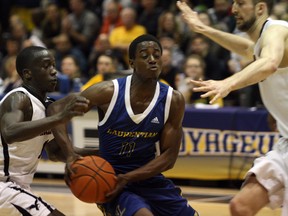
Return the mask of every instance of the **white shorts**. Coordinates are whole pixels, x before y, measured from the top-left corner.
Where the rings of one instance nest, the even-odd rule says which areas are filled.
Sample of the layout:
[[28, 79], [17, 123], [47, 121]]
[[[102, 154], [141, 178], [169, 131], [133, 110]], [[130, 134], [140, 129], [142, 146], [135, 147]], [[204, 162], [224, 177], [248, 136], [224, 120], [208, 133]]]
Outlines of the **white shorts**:
[[283, 206], [282, 215], [288, 215], [288, 210], [287, 212], [288, 204], [288, 159], [288, 139], [280, 138], [274, 146], [272, 151], [268, 152], [265, 156], [260, 157], [255, 160], [252, 168], [247, 172], [246, 177], [246, 181], [254, 173], [258, 181], [261, 185], [267, 189], [270, 201], [269, 206], [273, 209]]
[[55, 208], [43, 200], [39, 197], [35, 195], [29, 190], [21, 188], [18, 184], [11, 182], [0, 182], [0, 215], [19, 216], [25, 215], [40, 216], [46, 216], [56, 209]]

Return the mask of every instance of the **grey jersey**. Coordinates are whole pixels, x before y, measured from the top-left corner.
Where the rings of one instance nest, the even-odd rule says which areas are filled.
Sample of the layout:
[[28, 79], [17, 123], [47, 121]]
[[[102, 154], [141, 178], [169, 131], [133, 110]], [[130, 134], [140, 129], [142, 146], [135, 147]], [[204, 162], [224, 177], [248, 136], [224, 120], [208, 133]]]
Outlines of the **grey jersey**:
[[[1, 135], [0, 144], [0, 180], [5, 182], [8, 178], [11, 180], [24, 187], [28, 187], [32, 182], [42, 151], [46, 142], [50, 141], [53, 137], [51, 131], [47, 131], [31, 139], [24, 141], [12, 143], [6, 143]], [[46, 117], [45, 107], [41, 101], [31, 94], [23, 87], [20, 87], [15, 89], [10, 92], [0, 101], [0, 106], [7, 96], [14, 92], [19, 91], [23, 92], [25, 94], [30, 98], [33, 109], [32, 121], [44, 118]]]
[[[265, 106], [272, 115], [277, 121], [277, 127], [280, 133], [283, 137], [288, 138], [288, 117], [287, 113], [288, 109], [288, 67], [286, 68], [279, 68], [275, 73], [271, 75], [261, 82], [259, 84], [260, 91], [263, 102]], [[259, 38], [255, 45], [254, 52], [256, 59], [259, 57], [261, 51], [260, 49], [260, 45], [262, 41], [262, 37], [263, 33], [269, 26], [274, 25], [279, 25], [288, 27], [288, 23], [284, 21], [276, 20], [269, 20], [263, 25], [262, 33]]]

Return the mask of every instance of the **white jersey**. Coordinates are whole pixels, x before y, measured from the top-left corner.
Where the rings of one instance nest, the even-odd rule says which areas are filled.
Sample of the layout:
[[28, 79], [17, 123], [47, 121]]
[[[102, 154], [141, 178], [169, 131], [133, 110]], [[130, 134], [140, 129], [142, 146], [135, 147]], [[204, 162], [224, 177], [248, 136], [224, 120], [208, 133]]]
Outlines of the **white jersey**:
[[[265, 106], [271, 114], [277, 121], [277, 127], [280, 133], [283, 137], [288, 138], [288, 117], [287, 113], [288, 109], [288, 67], [284, 68], [279, 68], [275, 73], [271, 75], [261, 82], [259, 83], [259, 87], [262, 99]], [[259, 56], [261, 51], [260, 49], [260, 45], [262, 41], [262, 34], [269, 26], [274, 25], [279, 25], [284, 26], [288, 28], [288, 22], [283, 21], [279, 20], [274, 20], [268, 19], [264, 25], [260, 36], [256, 44], [255, 43], [254, 54], [257, 60]]]
[[[23, 187], [28, 188], [32, 182], [43, 149], [45, 144], [53, 138], [51, 131], [47, 131], [31, 139], [25, 141], [12, 143], [6, 143], [1, 135], [0, 144], [0, 181], [6, 181], [10, 180], [18, 184]], [[14, 92], [19, 91], [23, 92], [25, 94], [30, 98], [33, 109], [32, 121], [47, 117], [45, 111], [46, 109], [44, 105], [41, 101], [31, 94], [23, 87], [20, 87], [13, 90], [6, 95], [0, 102], [0, 106], [7, 96]]]

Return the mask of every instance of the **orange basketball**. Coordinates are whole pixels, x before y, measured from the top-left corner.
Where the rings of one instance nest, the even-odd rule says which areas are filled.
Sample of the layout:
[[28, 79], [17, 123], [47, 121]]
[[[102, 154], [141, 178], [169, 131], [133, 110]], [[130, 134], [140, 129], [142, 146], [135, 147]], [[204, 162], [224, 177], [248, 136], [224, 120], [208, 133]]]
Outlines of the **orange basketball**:
[[105, 203], [106, 200], [105, 195], [110, 192], [115, 188], [116, 184], [115, 172], [113, 168], [109, 162], [102, 158], [97, 156], [87, 156], [74, 162], [71, 166], [71, 169], [75, 172], [69, 175], [70, 181], [68, 185], [72, 193], [80, 200], [84, 202], [91, 203]]

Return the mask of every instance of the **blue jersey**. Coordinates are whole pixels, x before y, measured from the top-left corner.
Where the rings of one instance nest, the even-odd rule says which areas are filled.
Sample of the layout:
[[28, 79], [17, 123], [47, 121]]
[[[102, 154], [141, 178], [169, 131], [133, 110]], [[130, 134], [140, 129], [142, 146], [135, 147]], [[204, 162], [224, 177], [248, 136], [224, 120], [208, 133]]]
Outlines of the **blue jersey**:
[[149, 105], [143, 113], [138, 114], [134, 114], [131, 106], [130, 97], [131, 76], [126, 77], [113, 80], [114, 86], [114, 93], [111, 101], [103, 120], [99, 122], [98, 131], [99, 129], [100, 153], [101, 156], [111, 163], [117, 174], [129, 172], [146, 164], [155, 158], [156, 154], [157, 144], [160, 138], [160, 134], [168, 118], [170, 107], [173, 89], [165, 84], [158, 82], [156, 88], [153, 98]]

